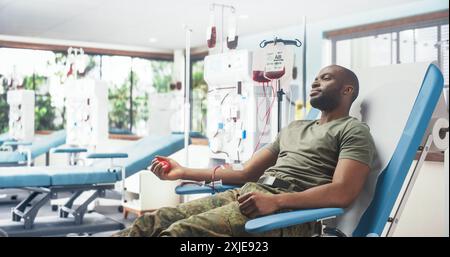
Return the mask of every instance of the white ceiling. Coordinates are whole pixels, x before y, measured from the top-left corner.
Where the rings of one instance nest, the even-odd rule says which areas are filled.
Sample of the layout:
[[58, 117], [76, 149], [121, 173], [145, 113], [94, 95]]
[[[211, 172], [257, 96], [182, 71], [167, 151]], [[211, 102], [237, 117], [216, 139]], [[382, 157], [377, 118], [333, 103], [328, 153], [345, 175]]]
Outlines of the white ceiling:
[[[45, 38], [111, 44], [137, 47], [154, 48], [163, 50], [182, 49], [185, 45], [185, 36], [183, 28], [183, 23], [193, 28], [192, 41], [192, 47], [200, 47], [206, 44], [206, 27], [208, 26], [210, 5], [214, 2], [233, 5], [236, 9], [237, 15], [245, 15], [249, 18], [238, 20], [238, 35], [248, 35], [294, 25], [301, 25], [302, 16], [306, 15], [309, 21], [314, 21], [382, 8], [385, 8], [420, 0], [315, 0], [223, 0], [219, 1], [207, 0], [31, 0], [0, 0], [0, 34], [14, 36]], [[150, 42], [149, 38], [155, 38], [157, 42]]]

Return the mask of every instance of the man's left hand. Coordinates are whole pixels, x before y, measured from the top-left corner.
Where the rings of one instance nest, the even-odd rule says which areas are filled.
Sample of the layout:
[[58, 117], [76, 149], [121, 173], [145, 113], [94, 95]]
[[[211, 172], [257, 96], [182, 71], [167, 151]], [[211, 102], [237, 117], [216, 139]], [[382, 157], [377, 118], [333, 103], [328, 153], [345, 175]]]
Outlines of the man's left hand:
[[250, 218], [254, 218], [260, 216], [271, 214], [279, 210], [278, 204], [276, 200], [276, 195], [269, 194], [258, 192], [251, 192], [241, 196], [238, 198], [239, 206], [241, 213]]

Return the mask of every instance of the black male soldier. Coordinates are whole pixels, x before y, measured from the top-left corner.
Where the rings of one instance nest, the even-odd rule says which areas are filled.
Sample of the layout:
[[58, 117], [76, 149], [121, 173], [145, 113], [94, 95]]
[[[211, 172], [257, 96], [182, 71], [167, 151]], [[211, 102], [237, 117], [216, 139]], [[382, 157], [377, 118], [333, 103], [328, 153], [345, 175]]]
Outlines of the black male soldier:
[[[359, 84], [357, 76], [351, 71], [336, 64], [323, 68], [313, 82], [310, 94], [310, 104], [322, 112], [320, 119], [315, 121], [295, 121], [291, 123], [280, 132], [275, 141], [254, 154], [252, 158], [245, 163], [242, 170], [235, 170], [230, 166], [217, 170], [214, 175], [214, 180], [222, 180], [224, 184], [244, 184], [241, 188], [227, 191], [181, 204], [176, 207], [164, 207], [135, 219], [131, 227], [119, 232], [114, 236], [292, 236], [313, 236], [322, 228], [318, 221], [275, 230], [260, 234], [251, 234], [245, 231], [244, 225], [249, 219], [278, 212], [296, 209], [335, 207], [346, 208], [355, 200], [362, 189], [370, 170], [375, 148], [368, 126], [349, 115], [350, 107], [359, 94]], [[209, 169], [191, 169], [180, 165], [172, 159], [159, 157], [170, 163], [171, 171], [165, 172], [161, 161], [153, 159], [150, 170], [162, 180], [175, 180], [180, 179], [200, 181], [211, 181], [213, 171]]]

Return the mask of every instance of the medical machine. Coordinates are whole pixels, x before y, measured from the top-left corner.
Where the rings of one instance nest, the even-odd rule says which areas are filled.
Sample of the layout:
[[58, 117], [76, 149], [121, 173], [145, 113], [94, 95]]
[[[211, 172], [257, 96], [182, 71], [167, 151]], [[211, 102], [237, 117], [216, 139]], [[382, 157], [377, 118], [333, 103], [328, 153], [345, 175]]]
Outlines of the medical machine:
[[[204, 78], [208, 85], [208, 95], [207, 134], [211, 151], [211, 158], [224, 160], [230, 162], [240, 163], [247, 160], [262, 146], [273, 141], [278, 133], [277, 125], [278, 115], [278, 106], [274, 104], [277, 97], [274, 85], [270, 80], [262, 81], [255, 80], [255, 65], [263, 65], [264, 57], [259, 56], [260, 52], [252, 53], [247, 50], [237, 50], [205, 57]], [[288, 78], [280, 82], [284, 86], [289, 87], [291, 82]], [[253, 63], [254, 60], [262, 63]], [[293, 67], [285, 67], [286, 70]]]
[[108, 93], [107, 86], [105, 82], [88, 79], [71, 80], [65, 84], [66, 97], [67, 131], [66, 145], [84, 147], [91, 150], [101, 143], [105, 142], [108, 137]]
[[[64, 89], [66, 113], [66, 146], [51, 149], [53, 154], [67, 154], [69, 167], [82, 164], [88, 166], [92, 164], [93, 159], [84, 158], [90, 153], [95, 153], [99, 145], [104, 145], [108, 138], [108, 92], [106, 82], [89, 79], [70, 79], [63, 85]], [[57, 210], [59, 205], [66, 199], [55, 199], [51, 201], [52, 210]], [[98, 206], [98, 201], [94, 203]]]
[[21, 141], [29, 141], [33, 140], [34, 134], [34, 118], [35, 98], [35, 94], [33, 90], [27, 90], [22, 89], [18, 90], [9, 90], [7, 93], [7, 102], [9, 105], [9, 137], [14, 140]]
[[[246, 160], [251, 157], [255, 146], [255, 136], [258, 130], [256, 126], [254, 117], [251, 117], [250, 113], [254, 113], [255, 104], [253, 83], [250, 76], [251, 72], [251, 54], [249, 51], [241, 50], [231, 52], [207, 56], [205, 59], [204, 70], [204, 78], [208, 85], [208, 91], [207, 100], [208, 104], [207, 123], [207, 136], [210, 142], [211, 158], [216, 159], [223, 159], [227, 161], [237, 161]], [[270, 124], [267, 129], [270, 131]]]

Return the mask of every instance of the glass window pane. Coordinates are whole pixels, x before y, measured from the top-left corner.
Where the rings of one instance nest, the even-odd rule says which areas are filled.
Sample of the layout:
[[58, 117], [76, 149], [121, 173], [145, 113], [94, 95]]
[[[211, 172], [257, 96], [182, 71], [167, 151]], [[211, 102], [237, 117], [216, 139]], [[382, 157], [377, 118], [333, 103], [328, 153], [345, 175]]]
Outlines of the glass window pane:
[[133, 58], [132, 64], [133, 78], [133, 132], [139, 136], [147, 134], [147, 122], [149, 115], [149, 111], [148, 102], [149, 94], [152, 88], [153, 74], [152, 68], [150, 60], [138, 58]]
[[86, 67], [82, 75], [79, 76], [83, 77], [90, 78], [92, 79], [99, 80], [101, 79], [101, 56], [99, 55], [87, 55], [88, 58], [87, 59]]
[[416, 62], [437, 61], [437, 50], [436, 46], [437, 40], [437, 27], [429, 27], [425, 28], [415, 29], [415, 40]]
[[414, 52], [414, 30], [404, 30], [406, 31], [402, 31], [399, 33], [400, 39], [400, 45], [399, 49], [400, 59], [400, 63], [411, 63], [415, 61]]
[[350, 68], [364, 68], [384, 65], [388, 65], [392, 63], [392, 53], [394, 50], [392, 37], [391, 33], [390, 33], [373, 36], [356, 38], [349, 40], [337, 41], [336, 48], [337, 53], [336, 58], [337, 62], [336, 63], [342, 66]]
[[[46, 51], [25, 49], [0, 48], [0, 58], [2, 61], [0, 64], [0, 74], [2, 86], [2, 100], [6, 96], [6, 92], [11, 87], [21, 86], [27, 89], [35, 90], [35, 130], [53, 130], [62, 128], [64, 124], [63, 120], [62, 109], [55, 105], [52, 99], [49, 85], [51, 80], [58, 77], [61, 73], [58, 67], [58, 59], [56, 54], [50, 51]], [[2, 102], [0, 112], [4, 113], [0, 119], [1, 121], [0, 128], [3, 132], [7, 130], [8, 125], [7, 110], [8, 107], [6, 102]], [[55, 80], [60, 84], [60, 79]]]
[[192, 89], [193, 100], [192, 115], [192, 130], [199, 132], [204, 135], [206, 134], [206, 128], [207, 106], [207, 94], [208, 88], [203, 76], [204, 72], [204, 60], [198, 61], [193, 64], [192, 69], [192, 82], [193, 80]]
[[352, 66], [351, 57], [352, 59], [351, 52], [351, 40], [341, 40], [336, 42], [336, 64], [340, 65], [344, 67], [351, 68]]
[[162, 93], [169, 92], [170, 88], [170, 85], [172, 81], [173, 63], [174, 62], [162, 61], [151, 61], [151, 65], [153, 73], [152, 83], [154, 88], [158, 93]]
[[[150, 102], [151, 96], [158, 97], [157, 94], [169, 92], [170, 84], [172, 80], [173, 62], [165, 61], [150, 60], [138, 58], [133, 58], [133, 63], [132, 67], [133, 71], [133, 133], [140, 135], [144, 135], [148, 134], [149, 130], [148, 124], [150, 116], [151, 108]], [[168, 105], [163, 108], [170, 108], [171, 103], [167, 103]], [[171, 116], [166, 118], [171, 119]]]
[[368, 47], [367, 52], [369, 56], [368, 60], [368, 66], [371, 67], [378, 66], [387, 65], [391, 64], [391, 59], [392, 43], [391, 34], [390, 33], [386, 34], [383, 34], [372, 37], [368, 37], [366, 40], [368, 41]]
[[102, 56], [102, 64], [101, 68], [102, 80], [107, 82], [109, 87], [109, 124], [110, 130], [114, 133], [129, 133], [130, 125], [130, 90], [131, 84], [130, 79], [132, 63], [131, 57], [113, 56]]

